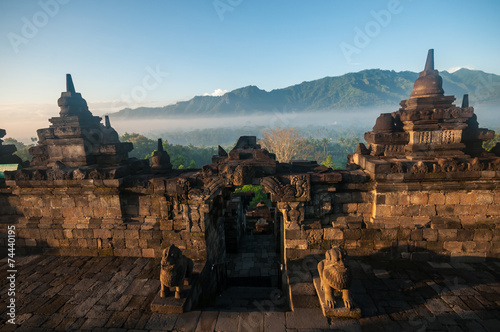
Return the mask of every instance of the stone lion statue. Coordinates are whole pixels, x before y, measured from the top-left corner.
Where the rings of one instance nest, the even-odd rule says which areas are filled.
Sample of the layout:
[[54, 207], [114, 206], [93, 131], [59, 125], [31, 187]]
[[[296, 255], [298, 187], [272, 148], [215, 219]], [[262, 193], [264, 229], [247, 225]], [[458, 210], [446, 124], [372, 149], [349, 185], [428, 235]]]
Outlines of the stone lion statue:
[[353, 308], [354, 304], [351, 298], [349, 290], [352, 280], [352, 273], [346, 264], [347, 254], [344, 248], [334, 247], [325, 253], [326, 259], [322, 260], [318, 265], [318, 269], [321, 282], [321, 286], [325, 294], [326, 305], [330, 308], [334, 308], [336, 303], [334, 299], [333, 292], [334, 289], [342, 292], [342, 297], [345, 307], [349, 309]]
[[193, 267], [193, 263], [190, 259], [183, 255], [180, 249], [173, 244], [169, 248], [164, 250], [161, 261], [160, 280], [161, 284], [160, 297], [165, 297], [169, 295], [170, 287], [175, 287], [175, 298], [179, 300], [183, 286], [185, 277], [189, 277], [191, 275]]

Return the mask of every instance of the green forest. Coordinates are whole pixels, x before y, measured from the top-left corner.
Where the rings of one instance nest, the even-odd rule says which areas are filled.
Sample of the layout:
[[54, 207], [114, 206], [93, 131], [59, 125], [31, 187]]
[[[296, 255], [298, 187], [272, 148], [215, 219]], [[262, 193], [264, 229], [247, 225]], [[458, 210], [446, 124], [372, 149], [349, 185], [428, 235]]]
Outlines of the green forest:
[[[306, 131], [304, 130], [298, 131], [301, 139], [296, 141], [297, 153], [294, 155], [293, 160], [314, 160], [318, 162], [334, 168], [344, 168], [347, 160], [347, 155], [355, 151], [360, 140], [358, 131], [348, 131], [342, 132], [343, 136], [325, 129], [321, 129], [321, 133], [327, 134], [331, 137], [315, 138], [319, 133], [310, 130]], [[205, 146], [196, 146], [190, 143], [186, 145], [174, 144], [169, 144], [168, 137], [164, 137], [163, 148], [169, 153], [172, 164], [174, 168], [198, 168], [211, 162], [211, 157], [217, 153], [217, 145]], [[150, 139], [143, 135], [135, 133], [130, 134], [126, 133], [119, 139], [124, 142], [132, 142], [134, 145], [134, 150], [128, 154], [132, 157], [144, 159], [150, 159], [153, 153], [157, 148], [157, 140]], [[209, 136], [213, 135], [217, 136], [224, 130], [214, 129], [186, 133], [186, 137], [194, 137], [195, 141], [213, 142]], [[228, 152], [232, 149], [239, 135], [243, 135], [241, 131], [228, 129], [225, 132], [226, 138], [221, 145]], [[231, 136], [232, 144], [228, 144], [227, 136]]]
[[[369, 128], [334, 128], [318, 127], [316, 128], [300, 129], [292, 128], [297, 134], [297, 138], [294, 142], [295, 148], [292, 160], [314, 160], [323, 165], [337, 169], [345, 169], [348, 154], [355, 152], [358, 143], [363, 142], [362, 135]], [[198, 130], [184, 133], [187, 144], [171, 144], [168, 139], [172, 137], [177, 141], [177, 133], [173, 136], [165, 135], [163, 139], [163, 147], [169, 154], [173, 168], [178, 169], [188, 168], [195, 169], [211, 162], [211, 157], [217, 153], [218, 149], [215, 140], [221, 138], [221, 146], [228, 152], [232, 149], [240, 135], [250, 135], [260, 129], [256, 134], [260, 140], [265, 132], [262, 128], [253, 128], [254, 132], [250, 133], [241, 129], [228, 129], [212, 129]], [[135, 148], [129, 153], [129, 157], [134, 157], [140, 159], [151, 159], [153, 153], [157, 148], [157, 139], [152, 139], [138, 133], [126, 133], [119, 138], [123, 142], [132, 142]], [[32, 146], [36, 144], [36, 139], [32, 137], [32, 144], [25, 144], [13, 138], [5, 138], [3, 144], [14, 144], [17, 149], [16, 154], [24, 160], [31, 160], [28, 150]], [[496, 134], [492, 140], [483, 143], [483, 147], [489, 150], [500, 141], [500, 134]], [[207, 145], [195, 145], [190, 142], [207, 142]]]

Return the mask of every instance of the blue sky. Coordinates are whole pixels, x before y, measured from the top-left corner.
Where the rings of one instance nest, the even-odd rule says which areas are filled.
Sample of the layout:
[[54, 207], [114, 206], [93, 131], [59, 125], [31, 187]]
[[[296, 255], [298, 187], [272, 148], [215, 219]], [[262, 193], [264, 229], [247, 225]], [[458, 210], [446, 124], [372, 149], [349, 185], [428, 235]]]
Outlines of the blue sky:
[[56, 117], [58, 109], [56, 102], [64, 88], [64, 75], [71, 72], [77, 91], [82, 93], [94, 113], [99, 114], [129, 106], [160, 106], [218, 90], [230, 90], [249, 85], [270, 90], [324, 77], [373, 68], [422, 71], [428, 48], [435, 48], [435, 66], [440, 71], [460, 67], [468, 67], [500, 75], [500, 19], [500, 1], [435, 1], [417, 0], [363, 1], [317, 0], [302, 1], [280, 0], [165, 0], [161, 1], [89, 0], [44, 0], [38, 1], [0, 0], [0, 105], [3, 109], [3, 118], [10, 116], [29, 116], [37, 112], [45, 115], [50, 106]]

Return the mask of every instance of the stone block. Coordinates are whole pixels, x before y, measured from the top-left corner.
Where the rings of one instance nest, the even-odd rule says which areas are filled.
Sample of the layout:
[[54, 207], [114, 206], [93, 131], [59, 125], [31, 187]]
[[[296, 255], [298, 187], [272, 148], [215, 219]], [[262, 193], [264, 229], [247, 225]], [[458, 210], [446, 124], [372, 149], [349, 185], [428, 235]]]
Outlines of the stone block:
[[346, 213], [353, 213], [357, 212], [358, 208], [358, 204], [356, 203], [344, 203], [342, 206], [343, 212]]
[[443, 248], [451, 252], [456, 253], [462, 252], [462, 242], [460, 241], [445, 241], [443, 245]]
[[78, 238], [77, 241], [79, 249], [80, 248], [84, 248], [88, 247], [87, 239], [82, 238]]
[[398, 229], [382, 229], [380, 233], [380, 240], [397, 240], [398, 238]]
[[362, 203], [365, 202], [369, 200], [369, 196], [367, 192], [352, 192], [352, 202], [358, 203]]
[[74, 197], [62, 197], [61, 200], [61, 207], [66, 208], [72, 208], [76, 207], [76, 205]]
[[399, 205], [393, 205], [395, 206], [391, 206], [391, 216], [395, 217], [402, 216], [403, 216], [403, 206]]
[[474, 236], [474, 230], [472, 229], [458, 229], [457, 232], [457, 236], [456, 240], [459, 241], [472, 241]]
[[155, 256], [155, 249], [149, 248], [147, 249], [142, 249], [142, 257], [154, 258]]
[[125, 245], [127, 249], [132, 249], [139, 248], [139, 243], [138, 239], [130, 238], [125, 238]]
[[441, 241], [454, 241], [457, 239], [457, 235], [458, 231], [457, 229], [439, 229], [438, 232], [438, 240]]
[[460, 193], [456, 192], [449, 192], [445, 194], [445, 201], [446, 205], [453, 205], [460, 204]]
[[420, 207], [417, 205], [406, 205], [408, 206], [403, 206], [403, 212], [402, 210], [403, 216], [409, 217], [418, 216], [420, 212]]
[[361, 214], [368, 213], [372, 213], [372, 204], [370, 203], [359, 203], [357, 212]]
[[388, 217], [392, 216], [391, 206], [387, 205], [381, 205], [377, 204], [375, 207], [375, 217]]
[[423, 229], [414, 229], [416, 230], [411, 230], [410, 240], [411, 239], [413, 241], [419, 241], [423, 240]]
[[429, 196], [429, 204], [440, 205], [444, 205], [445, 203], [445, 195], [442, 193], [430, 193]]
[[438, 231], [439, 230], [426, 228], [422, 230], [422, 236], [424, 240], [429, 241], [437, 241], [438, 239]]
[[443, 251], [444, 242], [442, 241], [428, 241], [427, 244], [427, 250], [431, 251], [435, 251], [435, 252], [439, 253]]
[[307, 240], [303, 239], [305, 240], [286, 240], [285, 243], [285, 247], [288, 249], [306, 249], [308, 248], [307, 244]]
[[102, 207], [93, 207], [92, 210], [92, 216], [97, 218], [101, 217], [106, 217], [107, 215], [107, 209]]
[[356, 240], [344, 240], [345, 248], [346, 250], [351, 249], [357, 248], [359, 245], [358, 246], [358, 241]]
[[410, 196], [410, 204], [417, 205], [424, 205], [428, 204], [429, 199], [429, 195], [426, 193], [412, 193]]
[[139, 238], [139, 231], [137, 230], [132, 230], [128, 229], [124, 231], [124, 235], [125, 239], [134, 239], [138, 240]]
[[399, 193], [389, 193], [385, 194], [385, 200], [384, 204], [391, 205], [398, 205], [399, 203]]
[[497, 228], [493, 230], [493, 236], [492, 240], [493, 242], [497, 242], [500, 243], [500, 229], [498, 228]]
[[343, 236], [344, 232], [340, 229], [336, 228], [325, 228], [324, 231], [324, 239], [327, 240], [341, 240], [345, 237]]
[[464, 193], [460, 193], [460, 204], [465, 205], [472, 205], [476, 204], [477, 196], [477, 192], [468, 192]]
[[361, 237], [361, 229], [345, 229], [343, 233], [344, 239], [347, 240], [359, 240]]
[[361, 235], [360, 239], [363, 240], [372, 240], [370, 241], [379, 240], [381, 237], [381, 230], [375, 229], [362, 229], [361, 231]]
[[399, 196], [398, 202], [398, 205], [409, 205], [410, 203], [410, 196], [409, 194], [405, 192], [406, 193], [401, 193], [397, 196]]
[[494, 197], [492, 193], [490, 192], [486, 193], [477, 193], [476, 204], [483, 205], [488, 205], [493, 203], [494, 199]]
[[477, 229], [474, 231], [474, 235], [473, 240], [476, 241], [491, 241], [493, 237], [493, 233], [492, 230], [486, 229]]
[[352, 202], [352, 194], [350, 193], [335, 193], [334, 199], [335, 203], [347, 203]]
[[121, 208], [117, 207], [107, 207], [106, 210], [106, 214], [105, 216], [109, 218], [117, 218], [122, 217], [122, 213]]
[[455, 214], [454, 217], [464, 215], [470, 215], [471, 213], [471, 206], [467, 205], [458, 205], [454, 207]]
[[478, 252], [482, 253], [486, 253], [491, 249], [492, 245], [492, 243], [491, 242], [483, 241], [475, 241], [476, 246], [475, 249]]
[[476, 228], [476, 218], [473, 216], [460, 216], [460, 221], [462, 228], [467, 229], [472, 229]]
[[285, 239], [301, 239], [302, 237], [302, 231], [300, 230], [285, 230]]
[[488, 206], [488, 215], [495, 216], [497, 217], [500, 216], [500, 205], [496, 204], [491, 204], [493, 205]]
[[489, 218], [481, 216], [476, 216], [476, 229], [486, 229], [491, 230], [495, 228], [498, 223], [497, 221], [496, 223], [494, 218]]
[[457, 205], [451, 205], [446, 204], [448, 205], [438, 205], [436, 206], [436, 210], [437, 216], [446, 217], [451, 217], [456, 215], [455, 208]]
[[56, 248], [60, 246], [60, 243], [58, 239], [52, 239], [54, 238], [50, 239], [51, 238], [45, 240], [45, 241], [47, 244], [47, 246], [52, 247], [56, 247]]
[[380, 250], [385, 248], [389, 248], [393, 246], [394, 241], [388, 240], [374, 240], [373, 243], [373, 249], [376, 250]]
[[409, 241], [411, 236], [411, 229], [399, 229], [398, 232], [398, 241]]
[[431, 217], [436, 215], [437, 214], [436, 209], [436, 205], [421, 205], [419, 211], [419, 215], [422, 216], [427, 216]]

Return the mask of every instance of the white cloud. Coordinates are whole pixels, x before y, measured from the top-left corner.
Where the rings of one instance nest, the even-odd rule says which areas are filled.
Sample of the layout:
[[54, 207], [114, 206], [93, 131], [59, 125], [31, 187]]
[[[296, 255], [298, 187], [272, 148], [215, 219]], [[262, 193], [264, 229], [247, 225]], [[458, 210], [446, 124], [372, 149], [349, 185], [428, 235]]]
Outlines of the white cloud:
[[449, 73], [453, 73], [463, 68], [471, 70], [475, 70], [473, 68], [469, 67], [453, 67], [447, 70]]
[[221, 96], [227, 93], [228, 91], [229, 90], [215, 89], [213, 93], [206, 93], [202, 95], [205, 96]]

